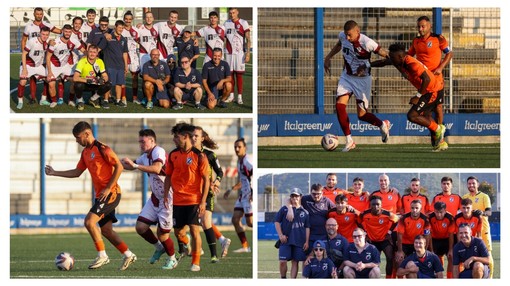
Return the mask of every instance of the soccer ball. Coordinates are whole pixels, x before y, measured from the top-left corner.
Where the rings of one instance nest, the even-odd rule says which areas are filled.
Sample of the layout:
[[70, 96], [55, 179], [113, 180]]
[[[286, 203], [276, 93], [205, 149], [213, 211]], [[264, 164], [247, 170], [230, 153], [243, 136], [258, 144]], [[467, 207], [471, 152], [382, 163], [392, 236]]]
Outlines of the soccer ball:
[[332, 151], [336, 149], [337, 148], [339, 143], [338, 138], [336, 135], [331, 134], [327, 134], [322, 137], [321, 144], [324, 150], [328, 151]]
[[72, 269], [73, 269], [75, 261], [74, 257], [69, 253], [67, 252], [62, 252], [58, 254], [55, 259], [55, 264], [58, 269], [64, 271], [68, 271]]

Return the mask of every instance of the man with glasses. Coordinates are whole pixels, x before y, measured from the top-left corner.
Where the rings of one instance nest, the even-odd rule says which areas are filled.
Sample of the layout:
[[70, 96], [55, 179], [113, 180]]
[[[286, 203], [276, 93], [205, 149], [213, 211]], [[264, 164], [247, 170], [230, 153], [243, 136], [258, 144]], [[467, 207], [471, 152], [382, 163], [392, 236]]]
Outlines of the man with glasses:
[[325, 244], [326, 248], [327, 257], [332, 260], [334, 264], [337, 271], [337, 277], [343, 277], [342, 273], [342, 269], [344, 265], [344, 259], [349, 243], [345, 237], [338, 233], [339, 226], [334, 218], [329, 218], [326, 222], [327, 239]]
[[432, 252], [426, 250], [427, 241], [428, 239], [423, 235], [417, 235], [414, 240], [414, 252], [405, 259], [400, 265], [397, 271], [397, 276], [405, 276], [405, 278], [443, 278], [444, 273], [444, 269], [437, 255]]
[[[490, 278], [490, 271], [488, 265], [490, 261], [490, 255], [482, 239], [476, 237], [472, 237], [471, 233], [472, 233], [471, 227], [467, 224], [463, 224], [459, 227], [458, 234], [458, 238], [459, 242], [454, 246], [453, 253], [453, 278]], [[462, 262], [464, 271], [460, 271], [459, 266]]]
[[177, 67], [175, 74], [174, 83], [175, 83], [174, 94], [177, 103], [173, 107], [174, 110], [179, 110], [183, 108], [183, 101], [194, 100], [195, 102], [195, 108], [200, 110], [204, 110], [205, 108], [201, 103], [202, 95], [203, 91], [201, 85], [202, 81], [202, 77], [199, 71], [192, 68], [190, 64], [190, 60], [187, 56], [183, 56], [180, 60], [180, 67]]
[[[309, 213], [301, 207], [301, 200], [302, 194], [300, 189], [294, 188], [290, 194], [290, 205], [282, 207], [275, 216], [275, 228], [279, 238], [280, 243], [279, 252], [279, 267], [281, 278], [285, 279], [288, 268], [287, 267], [287, 262], [291, 260], [291, 270], [290, 272], [291, 278], [296, 278], [299, 271], [299, 261], [305, 261], [306, 257], [305, 251], [309, 247], [308, 243], [310, 232]], [[289, 220], [287, 216], [288, 209], [292, 209], [295, 215], [293, 219]]]
[[145, 63], [142, 69], [143, 87], [144, 93], [147, 99], [146, 109], [150, 110], [153, 109], [153, 103], [152, 99], [154, 92], [159, 105], [163, 108], [170, 108], [170, 98], [168, 97], [166, 85], [170, 82], [170, 70], [168, 64], [165, 62], [160, 60], [160, 52], [156, 47], [150, 51], [151, 60]]
[[89, 36], [86, 41], [87, 45], [93, 44], [99, 47], [99, 56], [103, 61], [104, 59], [104, 55], [103, 51], [107, 46], [107, 41], [111, 39], [111, 35], [112, 29], [108, 29], [109, 21], [108, 17], [104, 16], [102, 16], [99, 21], [99, 26], [91, 31]]
[[374, 245], [366, 242], [366, 234], [362, 228], [356, 228], [352, 235], [354, 242], [349, 244], [347, 249], [344, 263], [343, 274], [345, 278], [380, 278], [380, 253]]

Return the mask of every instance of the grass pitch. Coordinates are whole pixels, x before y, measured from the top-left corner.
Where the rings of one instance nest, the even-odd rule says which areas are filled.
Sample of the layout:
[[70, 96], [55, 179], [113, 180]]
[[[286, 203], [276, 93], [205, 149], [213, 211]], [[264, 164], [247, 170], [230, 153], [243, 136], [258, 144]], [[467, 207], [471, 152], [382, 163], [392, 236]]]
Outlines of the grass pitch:
[[[278, 250], [274, 246], [274, 241], [264, 240], [259, 240], [257, 250], [258, 248], [258, 271], [257, 276], [259, 279], [264, 278], [276, 279], [280, 278], [279, 270], [278, 257]], [[494, 273], [493, 278], [496, 279], [501, 277], [500, 274], [501, 257], [500, 252], [500, 241], [493, 241], [492, 244], [493, 249], [492, 253], [494, 261]], [[381, 263], [380, 268], [382, 272], [384, 272], [386, 263], [384, 253], [381, 257]], [[302, 265], [301, 262], [299, 268], [298, 278], [302, 278]], [[288, 267], [287, 277], [289, 278], [290, 272], [290, 261]], [[381, 277], [384, 278], [386, 273], [381, 273]]]
[[357, 145], [355, 149], [345, 153], [341, 152], [342, 146], [331, 152], [325, 151], [320, 145], [298, 146], [258, 146], [258, 167], [263, 168], [500, 168], [500, 144], [451, 144], [448, 150], [437, 152], [432, 152], [432, 146], [423, 144], [382, 144], [380, 145]]
[[[162, 270], [161, 268], [167, 256], [165, 253], [157, 263], [151, 265], [148, 261], [155, 248], [134, 232], [119, 234], [137, 256], [138, 260], [125, 271], [118, 270], [122, 260], [121, 254], [105, 239], [107, 253], [110, 259], [110, 263], [96, 270], [89, 270], [88, 265], [93, 261], [97, 254], [92, 241], [88, 233], [70, 234], [10, 235], [10, 279], [70, 278], [114, 278], [141, 279], [154, 278], [158, 279], [179, 278], [191, 279], [196, 278], [216, 279], [221, 278], [253, 278], [252, 253], [237, 254], [232, 251], [241, 247], [239, 239], [234, 231], [223, 231], [224, 235], [232, 240], [228, 255], [215, 264], [210, 263], [210, 254], [203, 232], [202, 237], [204, 254], [201, 258], [201, 272], [190, 272], [191, 257], [184, 257], [174, 270]], [[76, 260], [74, 268], [70, 271], [59, 271], [54, 264], [54, 257], [62, 251], [70, 252]], [[252, 248], [252, 231], [247, 229], [247, 237]], [[221, 255], [221, 247], [218, 242], [217, 249]], [[173, 232], [172, 239], [176, 242]]]

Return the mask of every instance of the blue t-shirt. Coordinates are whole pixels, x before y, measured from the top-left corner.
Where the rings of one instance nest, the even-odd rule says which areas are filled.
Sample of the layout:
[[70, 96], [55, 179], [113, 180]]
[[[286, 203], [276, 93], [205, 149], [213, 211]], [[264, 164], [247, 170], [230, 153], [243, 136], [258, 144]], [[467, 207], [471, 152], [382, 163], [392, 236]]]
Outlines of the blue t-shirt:
[[347, 253], [346, 254], [345, 259], [354, 263], [357, 263], [361, 261], [363, 263], [371, 263], [380, 264], [380, 254], [376, 247], [374, 245], [367, 243], [366, 242], [365, 247], [361, 253], [359, 253], [354, 243], [350, 243], [347, 249]]
[[111, 34], [112, 38], [110, 41], [107, 41], [107, 45], [104, 51], [104, 61], [107, 69], [111, 68], [113, 69], [124, 70], [125, 68], [123, 54], [128, 53], [128, 49], [127, 42], [126, 38], [121, 35], [118, 39], [114, 34], [113, 30]]
[[[190, 59], [192, 58], [196, 55], [200, 53], [200, 51], [199, 47], [194, 45], [194, 40], [190, 38], [188, 41], [184, 41], [182, 37], [177, 37], [175, 40], [174, 46], [176, 46], [178, 51], [178, 62], [180, 63], [182, 57], [185, 56], [189, 58]], [[193, 61], [192, 66], [194, 68], [196, 68], [196, 61]]]
[[230, 68], [227, 62], [222, 60], [221, 60], [218, 66], [214, 65], [214, 62], [212, 61], [205, 63], [202, 69], [202, 78], [207, 81], [208, 86], [212, 89], [213, 88], [218, 84], [218, 82], [230, 76]]
[[327, 215], [330, 209], [331, 209], [335, 206], [331, 200], [325, 197], [322, 197], [319, 202], [314, 202], [312, 195], [306, 195], [302, 197], [301, 203], [304, 208], [309, 212], [310, 218], [310, 241], [322, 240], [326, 240], [327, 234], [325, 223], [328, 218]]
[[443, 272], [444, 269], [437, 255], [427, 250], [423, 258], [419, 258], [415, 252], [404, 259], [401, 263], [399, 267], [401, 268], [405, 268], [409, 261], [413, 261], [417, 265], [419, 269], [419, 273], [427, 277], [432, 278], [436, 278], [435, 274], [439, 272]]
[[[181, 67], [177, 67], [175, 71], [174, 78], [174, 84], [180, 83], [185, 84], [189, 82], [193, 84], [197, 83], [201, 85], [202, 83], [202, 78], [200, 73], [198, 70], [191, 68], [190, 74], [186, 75], [184, 71]], [[182, 88], [183, 91], [188, 92], [190, 92], [189, 91]]]
[[310, 278], [332, 278], [331, 274], [332, 274], [334, 267], [335, 267], [332, 261], [328, 258], [324, 258], [320, 261], [316, 258], [312, 258], [309, 264], [304, 267], [303, 272], [303, 277]]
[[307, 211], [301, 207], [296, 209], [297, 208], [293, 207], [294, 214], [294, 218], [292, 222], [288, 221], [286, 218], [288, 211], [288, 206], [283, 206], [278, 212], [275, 217], [275, 222], [279, 222], [281, 226], [282, 233], [288, 237], [287, 244], [302, 247], [306, 241], [306, 229], [310, 227], [309, 216]]
[[453, 265], [458, 265], [462, 263], [472, 256], [479, 257], [489, 257], [489, 253], [482, 239], [475, 237], [471, 237], [472, 240], [469, 246], [467, 247], [460, 241], [454, 246], [453, 251]]
[[[326, 242], [326, 249], [328, 257], [329, 258], [334, 262], [332, 258], [333, 257], [332, 253], [334, 248], [335, 249], [341, 252], [343, 256], [343, 257], [345, 261], [346, 254], [349, 244], [348, 240], [340, 234], [336, 234], [338, 235], [332, 239], [329, 239], [329, 236]], [[338, 265], [335, 266], [339, 266], [339, 263]]]
[[164, 80], [165, 77], [170, 75], [170, 70], [167, 63], [163, 61], [159, 60], [158, 64], [154, 65], [151, 61], [146, 62], [143, 66], [142, 71], [142, 77], [144, 76], [143, 75], [147, 75], [151, 77], [152, 78], [157, 79]]

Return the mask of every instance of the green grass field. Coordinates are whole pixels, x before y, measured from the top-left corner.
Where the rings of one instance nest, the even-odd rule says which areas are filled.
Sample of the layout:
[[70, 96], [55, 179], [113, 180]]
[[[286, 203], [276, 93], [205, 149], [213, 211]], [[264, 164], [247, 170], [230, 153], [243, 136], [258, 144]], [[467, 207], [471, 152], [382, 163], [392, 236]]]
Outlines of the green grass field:
[[[110, 258], [110, 263], [96, 270], [88, 270], [88, 266], [96, 256], [97, 252], [88, 233], [71, 234], [10, 235], [10, 278], [27, 278], [31, 279], [48, 278], [128, 278], [132, 279], [143, 278], [157, 278], [161, 279], [172, 278], [206, 278], [210, 279], [227, 278], [253, 278], [253, 268], [252, 253], [237, 254], [232, 251], [241, 247], [239, 239], [234, 231], [223, 231], [224, 235], [232, 240], [228, 255], [215, 264], [210, 263], [210, 254], [207, 244], [203, 245], [204, 254], [201, 259], [201, 272], [191, 272], [189, 269], [191, 265], [191, 257], [184, 257], [175, 270], [162, 270], [161, 268], [167, 255], [163, 255], [159, 262], [152, 265], [147, 262], [154, 252], [154, 248], [134, 232], [119, 233], [129, 247], [139, 259], [126, 270], [122, 272], [118, 270], [122, 260], [121, 254], [105, 239], [106, 251]], [[54, 257], [62, 251], [70, 252], [76, 260], [75, 268], [70, 271], [59, 271], [54, 264]], [[251, 247], [252, 245], [252, 231], [247, 229], [247, 236]], [[206, 244], [205, 237], [202, 232], [202, 240]], [[221, 254], [221, 246], [217, 245], [217, 249]], [[176, 241], [173, 232], [171, 237]]]
[[[259, 279], [269, 278], [273, 279], [276, 278], [280, 278], [278, 262], [278, 250], [274, 246], [274, 241], [262, 240], [258, 240], [258, 271], [257, 276]], [[492, 253], [494, 261], [494, 273], [493, 278], [500, 278], [500, 267], [501, 263], [500, 246], [500, 241], [493, 241], [493, 248]], [[384, 272], [385, 266], [385, 259], [383, 254], [381, 257], [381, 271]], [[302, 265], [300, 263], [300, 270], [298, 276], [299, 279], [301, 277], [302, 269], [301, 270]], [[288, 274], [290, 271], [290, 263], [288, 263]], [[381, 273], [381, 277], [385, 278], [385, 273]]]
[[[236, 103], [228, 103], [228, 108], [216, 108], [212, 110], [207, 109], [202, 111], [196, 109], [190, 104], [185, 105], [183, 109], [176, 111], [172, 109], [166, 109], [156, 106], [152, 110], [148, 110], [143, 106], [132, 103], [132, 92], [131, 88], [132, 82], [131, 76], [128, 72], [126, 79], [126, 96], [128, 103], [127, 108], [121, 108], [110, 104], [110, 109], [105, 109], [101, 108], [97, 109], [90, 105], [86, 104], [84, 110], [79, 113], [89, 113], [252, 113], [253, 107], [253, 82], [252, 64], [246, 64], [246, 72], [243, 79], [243, 106]], [[78, 110], [67, 105], [69, 92], [69, 83], [65, 84], [64, 100], [65, 104], [52, 108], [48, 106], [28, 105], [28, 100], [30, 96], [29, 86], [25, 90], [25, 97], [23, 109], [20, 110], [16, 109], [17, 101], [17, 88], [19, 80], [19, 64], [21, 60], [21, 54], [10, 54], [10, 94], [9, 101], [10, 109], [18, 113], [70, 113], [79, 112]], [[39, 101], [42, 91], [42, 83], [38, 83], [37, 87], [36, 97]], [[143, 82], [139, 78], [138, 96], [143, 94], [141, 88]], [[197, 67], [202, 67], [203, 56], [201, 56], [197, 63]], [[90, 96], [89, 92], [84, 94], [86, 102]], [[237, 87], [235, 87], [235, 93], [237, 96]]]
[[500, 144], [451, 144], [448, 150], [440, 152], [432, 152], [430, 145], [418, 144], [357, 145], [355, 149], [346, 153], [342, 152], [340, 147], [331, 152], [324, 151], [318, 143], [317, 146], [258, 146], [258, 167], [263, 168], [383, 168], [496, 168], [500, 168]]

